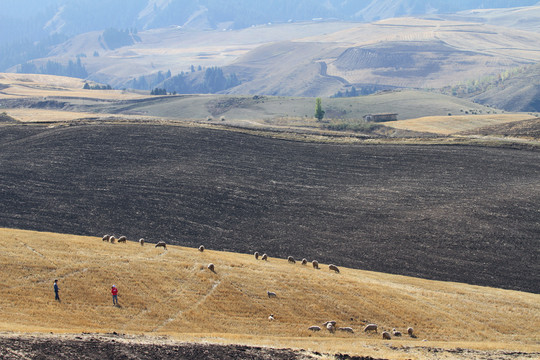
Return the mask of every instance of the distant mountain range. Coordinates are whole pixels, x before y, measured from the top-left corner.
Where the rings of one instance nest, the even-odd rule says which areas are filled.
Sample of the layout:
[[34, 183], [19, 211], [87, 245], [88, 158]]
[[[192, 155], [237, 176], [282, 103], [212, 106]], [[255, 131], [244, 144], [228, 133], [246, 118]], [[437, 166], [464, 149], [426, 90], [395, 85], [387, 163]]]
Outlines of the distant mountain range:
[[[388, 0], [266, 1], [259, 0], [226, 2], [213, 0], [3, 0], [0, 21], [0, 71], [37, 72], [78, 77], [122, 88], [150, 90], [156, 87], [180, 93], [205, 92], [299, 96], [325, 96], [369, 93], [377, 90], [399, 88], [440, 88], [473, 82], [483, 77], [495, 77], [510, 69], [540, 63], [540, 4], [537, 0], [491, 1]], [[491, 86], [489, 97], [482, 97], [478, 90], [471, 93], [478, 101], [509, 107]], [[540, 106], [531, 99], [517, 108], [537, 112]], [[513, 79], [512, 85], [519, 88], [522, 77]], [[401, 19], [377, 20], [396, 17]]]
[[54, 34], [61, 34], [69, 37], [90, 31], [103, 30], [111, 27], [120, 29], [131, 28], [142, 30], [166, 27], [171, 25], [182, 26], [198, 29], [239, 29], [271, 22], [305, 21], [315, 19], [327, 19], [368, 22], [393, 17], [414, 15], [452, 13], [472, 9], [501, 8], [535, 5], [539, 0], [332, 0], [242, 0], [230, 1], [208, 0], [33, 0], [3, 0], [0, 16], [0, 44], [24, 40], [39, 40]]

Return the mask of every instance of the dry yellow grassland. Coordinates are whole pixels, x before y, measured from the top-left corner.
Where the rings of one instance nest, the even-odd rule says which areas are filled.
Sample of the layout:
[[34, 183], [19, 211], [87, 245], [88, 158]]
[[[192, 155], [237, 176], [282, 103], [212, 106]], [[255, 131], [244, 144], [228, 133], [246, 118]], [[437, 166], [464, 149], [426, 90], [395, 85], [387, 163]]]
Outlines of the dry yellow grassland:
[[146, 96], [132, 92], [119, 90], [87, 90], [83, 89], [85, 81], [81, 79], [49, 75], [24, 74], [6, 73], [0, 73], [0, 85], [10, 86], [2, 92], [2, 97], [7, 98], [44, 97], [84, 98], [95, 99], [127, 100], [144, 98]]
[[139, 120], [158, 120], [158, 118], [149, 116], [135, 115], [96, 113], [90, 113], [60, 110], [28, 108], [13, 108], [4, 110], [8, 115], [17, 120], [26, 123], [35, 123], [52, 122], [59, 123], [79, 120], [83, 120], [87, 121], [92, 120], [122, 121]]
[[524, 120], [533, 119], [537, 117], [529, 114], [519, 113], [517, 114], [463, 115], [453, 116], [431, 116], [414, 119], [402, 120], [390, 122], [385, 122], [384, 125], [399, 129], [423, 132], [428, 132], [443, 135], [450, 135], [465, 131], [471, 130], [488, 126]]
[[[343, 268], [339, 274], [332, 272], [323, 264], [319, 270], [270, 257], [268, 261], [256, 260], [252, 255], [170, 246], [165, 250], [148, 243], [143, 246], [129, 240], [127, 244], [111, 244], [99, 238], [6, 229], [0, 229], [0, 331], [73, 333], [88, 332], [116, 332], [129, 334], [166, 335], [179, 340], [255, 344], [266, 346], [302, 348], [317, 351], [377, 356], [390, 353], [389, 345], [414, 347], [431, 346], [540, 351], [540, 295], [456, 283], [442, 282]], [[312, 325], [319, 325], [328, 320], [336, 320], [339, 326], [351, 326], [355, 334], [322, 332], [312, 333], [306, 329]], [[408, 326], [414, 327], [417, 338], [403, 337], [384, 342], [380, 337], [381, 331], [396, 328], [405, 333]], [[361, 330], [366, 323], [377, 323], [380, 329], [378, 334], [366, 334]], [[113, 284], [118, 286], [120, 307], [113, 307], [110, 290]], [[54, 301], [53, 280], [59, 280], [61, 302]], [[206, 269], [208, 263], [215, 263], [215, 273]], [[277, 292], [277, 298], [268, 298], [267, 291]], [[269, 314], [274, 314], [276, 321], [268, 321]], [[406, 358], [416, 358], [411, 352]]]

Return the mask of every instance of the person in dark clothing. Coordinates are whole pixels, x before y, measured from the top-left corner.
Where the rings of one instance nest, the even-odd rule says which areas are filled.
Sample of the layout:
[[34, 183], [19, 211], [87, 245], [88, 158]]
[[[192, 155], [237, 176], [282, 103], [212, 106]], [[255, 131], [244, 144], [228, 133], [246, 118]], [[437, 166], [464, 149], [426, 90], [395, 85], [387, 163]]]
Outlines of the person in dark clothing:
[[59, 294], [58, 280], [56, 280], [55, 279], [54, 284], [55, 300], [60, 301]]

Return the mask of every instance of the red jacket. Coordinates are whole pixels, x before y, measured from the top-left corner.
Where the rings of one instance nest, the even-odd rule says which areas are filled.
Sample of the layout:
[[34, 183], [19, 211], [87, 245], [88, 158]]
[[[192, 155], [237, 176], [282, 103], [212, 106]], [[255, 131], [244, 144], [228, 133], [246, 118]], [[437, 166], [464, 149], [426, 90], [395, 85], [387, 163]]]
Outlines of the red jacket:
[[118, 289], [116, 287], [112, 287], [111, 291], [112, 295], [117, 295], [118, 293]]

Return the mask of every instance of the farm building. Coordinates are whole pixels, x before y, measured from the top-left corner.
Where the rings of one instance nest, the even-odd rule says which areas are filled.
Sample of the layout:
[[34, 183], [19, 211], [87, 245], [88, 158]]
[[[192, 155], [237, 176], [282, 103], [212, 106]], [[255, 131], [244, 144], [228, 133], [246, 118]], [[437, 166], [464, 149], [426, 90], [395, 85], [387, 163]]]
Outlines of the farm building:
[[363, 116], [363, 119], [367, 122], [379, 122], [392, 121], [396, 121], [397, 119], [398, 114], [396, 113], [384, 113], [382, 114], [370, 114]]

